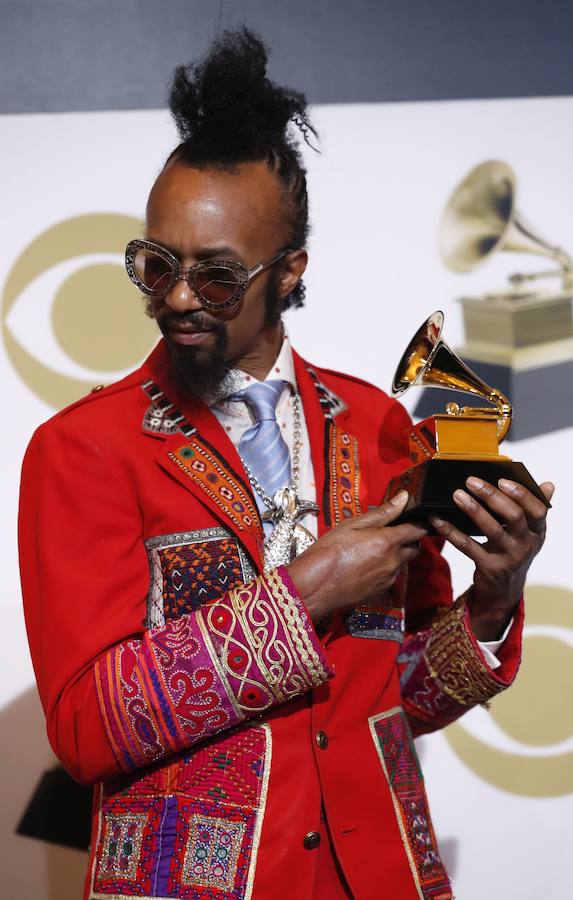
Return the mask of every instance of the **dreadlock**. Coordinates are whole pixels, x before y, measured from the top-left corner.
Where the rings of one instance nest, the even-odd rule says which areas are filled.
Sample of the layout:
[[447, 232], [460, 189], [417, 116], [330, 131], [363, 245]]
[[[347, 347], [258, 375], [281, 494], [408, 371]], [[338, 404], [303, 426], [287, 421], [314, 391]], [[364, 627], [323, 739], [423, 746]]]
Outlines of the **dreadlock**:
[[[289, 217], [290, 231], [287, 243], [292, 249], [306, 246], [309, 232], [306, 174], [293, 130], [297, 129], [310, 147], [310, 135], [319, 138], [309, 119], [306, 100], [303, 94], [274, 84], [267, 77], [267, 51], [261, 40], [245, 28], [238, 32], [224, 32], [201, 62], [179, 67], [175, 70], [169, 94], [169, 105], [182, 141], [169, 157], [195, 167], [215, 166], [228, 169], [245, 162], [265, 162], [278, 178], [285, 192]], [[305, 287], [300, 281], [284, 303], [284, 309], [303, 306]]]

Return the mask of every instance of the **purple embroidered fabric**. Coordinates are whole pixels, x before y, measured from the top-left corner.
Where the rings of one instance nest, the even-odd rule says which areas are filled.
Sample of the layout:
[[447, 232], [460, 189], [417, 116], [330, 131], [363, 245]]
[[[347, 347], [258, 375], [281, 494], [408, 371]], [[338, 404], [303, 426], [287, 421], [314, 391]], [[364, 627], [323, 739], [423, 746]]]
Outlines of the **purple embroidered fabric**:
[[333, 673], [304, 608], [284, 570], [280, 568], [225, 594], [218, 600], [161, 627], [148, 631], [141, 640], [128, 640], [109, 650], [96, 664], [95, 673], [99, 702], [109, 740], [119, 765], [126, 772], [140, 768], [168, 755], [182, 751], [271, 707], [300, 695], [327, 680]]

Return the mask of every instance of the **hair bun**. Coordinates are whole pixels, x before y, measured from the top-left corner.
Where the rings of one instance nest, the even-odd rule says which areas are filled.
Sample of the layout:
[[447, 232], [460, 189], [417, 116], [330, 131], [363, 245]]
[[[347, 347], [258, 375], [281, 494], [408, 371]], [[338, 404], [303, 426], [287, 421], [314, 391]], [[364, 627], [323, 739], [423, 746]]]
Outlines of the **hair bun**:
[[178, 67], [174, 74], [169, 97], [169, 104], [182, 140], [200, 144], [216, 158], [264, 155], [264, 149], [284, 141], [290, 121], [300, 128], [306, 140], [309, 131], [316, 133], [308, 121], [305, 97], [298, 92], [276, 85], [267, 78], [267, 50], [262, 41], [246, 28], [238, 32], [224, 32], [211, 48], [207, 57], [198, 64]]

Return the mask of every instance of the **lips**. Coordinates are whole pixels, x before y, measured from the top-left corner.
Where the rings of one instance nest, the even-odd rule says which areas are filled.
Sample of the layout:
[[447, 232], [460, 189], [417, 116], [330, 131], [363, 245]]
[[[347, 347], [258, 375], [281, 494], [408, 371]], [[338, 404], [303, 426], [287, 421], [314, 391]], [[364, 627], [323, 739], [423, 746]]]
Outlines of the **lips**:
[[168, 340], [174, 343], [185, 346], [192, 346], [200, 344], [208, 340], [213, 333], [217, 330], [211, 321], [202, 314], [191, 316], [180, 317], [167, 315], [159, 318], [158, 323], [162, 331]]
[[208, 340], [212, 333], [212, 329], [203, 330], [195, 329], [171, 328], [170, 332], [172, 339], [177, 343], [185, 345], [196, 345]]

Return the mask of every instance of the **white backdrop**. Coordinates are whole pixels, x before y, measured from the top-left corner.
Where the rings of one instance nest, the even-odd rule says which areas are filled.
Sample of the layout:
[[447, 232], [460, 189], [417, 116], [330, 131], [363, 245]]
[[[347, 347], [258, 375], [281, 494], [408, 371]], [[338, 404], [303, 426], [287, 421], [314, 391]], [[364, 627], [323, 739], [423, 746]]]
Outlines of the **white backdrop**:
[[[445, 337], [454, 347], [463, 343], [461, 312], [455, 296], [499, 287], [516, 262], [505, 253], [469, 276], [456, 276], [443, 268], [436, 251], [437, 226], [443, 205], [455, 184], [474, 164], [494, 157], [512, 163], [520, 180], [519, 206], [549, 239], [573, 250], [573, 99], [559, 99], [322, 106], [314, 109], [324, 153], [305, 152], [309, 168], [312, 232], [306, 309], [288, 315], [289, 332], [297, 349], [315, 363], [351, 372], [387, 388], [400, 355], [415, 329], [435, 307], [446, 311]], [[573, 431], [566, 429], [507, 446], [511, 456], [524, 461], [539, 481], [549, 477], [558, 484], [547, 545], [531, 571], [537, 630], [530, 630], [532, 695], [523, 740], [482, 709], [469, 714], [451, 739], [446, 732], [418, 741], [439, 839], [452, 875], [457, 899], [573, 897], [573, 884], [568, 871], [569, 825], [573, 812], [573, 703], [566, 689], [573, 671], [573, 614], [562, 611], [567, 592], [573, 592], [573, 580], [567, 564], [573, 491], [568, 475]], [[176, 137], [166, 112], [0, 116], [1, 292], [16, 260], [41, 233], [63, 221], [86, 213], [142, 217], [149, 188]], [[11, 900], [69, 900], [79, 897], [84, 855], [13, 834], [14, 828], [40, 775], [52, 760], [32, 687], [33, 675], [25, 638], [18, 581], [15, 530], [19, 469], [24, 449], [34, 428], [51, 414], [36, 376], [29, 376], [8, 352], [9, 338], [0, 344], [0, 370], [3, 398], [1, 563], [5, 586], [0, 599], [3, 628], [0, 693], [3, 751], [2, 872]], [[2, 321], [9, 334], [33, 357], [70, 379], [110, 383], [121, 371], [90, 371], [69, 356], [54, 326], [52, 303], [60, 281], [90, 262], [121, 262], [120, 254], [84, 255], [45, 270], [24, 289]], [[459, 555], [449, 552], [456, 590], [462, 591], [471, 576], [471, 568]], [[96, 301], [84, 324], [88, 331], [99, 314]], [[543, 267], [543, 261], [526, 260], [525, 268]], [[524, 772], [514, 783], [503, 772]], [[137, 294], [133, 292], [134, 315], [139, 317]], [[555, 604], [545, 606], [545, 597], [557, 597]], [[118, 323], [109, 321], [110, 340]]]

